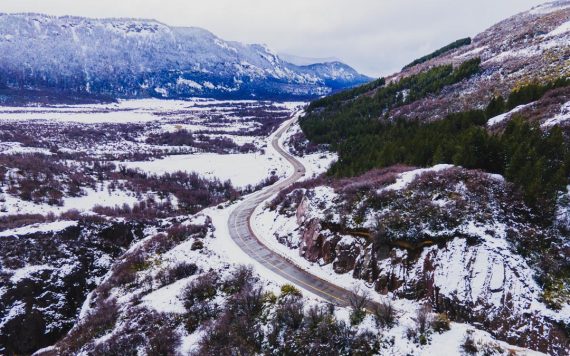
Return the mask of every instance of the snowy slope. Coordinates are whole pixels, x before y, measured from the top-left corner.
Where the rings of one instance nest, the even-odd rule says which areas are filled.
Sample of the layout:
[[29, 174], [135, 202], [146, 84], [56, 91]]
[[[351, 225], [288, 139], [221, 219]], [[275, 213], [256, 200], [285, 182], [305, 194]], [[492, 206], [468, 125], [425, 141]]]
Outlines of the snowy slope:
[[198, 96], [244, 98], [248, 97], [303, 98], [324, 95], [335, 89], [353, 86], [368, 81], [367, 77], [361, 75], [348, 66], [338, 62], [299, 66], [284, 61], [265, 46], [255, 44], [251, 45], [224, 41], [204, 29], [173, 27], [151, 20], [123, 19], [105, 19], [99, 20], [75, 17], [54, 17], [38, 14], [2, 14], [0, 18], [0, 72], [3, 78], [0, 87], [53, 88], [58, 90], [109, 95], [115, 97], [145, 97], [150, 96], [172, 98]]
[[[351, 180], [326, 182], [318, 179], [301, 184], [298, 188], [257, 209], [252, 223], [259, 236], [276, 251], [291, 258], [296, 264], [326, 280], [349, 287], [363, 281], [381, 295], [429, 302], [437, 311], [445, 311], [454, 320], [478, 325], [500, 339], [536, 350], [557, 354], [567, 349], [566, 340], [559, 326], [570, 322], [570, 307], [566, 302], [554, 308], [545, 301], [545, 291], [538, 281], [540, 273], [537, 262], [525, 255], [525, 247], [546, 240], [563, 239], [563, 230], [556, 236], [554, 231], [544, 231], [529, 221], [524, 206], [514, 198], [509, 186], [501, 176], [464, 170], [448, 165], [439, 165], [426, 169], [418, 169], [395, 174], [390, 169]], [[564, 211], [561, 205], [560, 222], [564, 224]], [[555, 243], [550, 248], [556, 250]]]
[[542, 4], [528, 11], [520, 13], [502, 21], [473, 37], [471, 44], [451, 50], [423, 63], [405, 69], [387, 78], [388, 81], [394, 81], [423, 71], [430, 67], [446, 64], [458, 65], [468, 59], [481, 58], [481, 73], [461, 82], [445, 88], [440, 94], [422, 99], [395, 109], [389, 114], [393, 117], [404, 116], [413, 118], [430, 119], [437, 117], [444, 117], [447, 113], [462, 111], [477, 107], [481, 108], [487, 105], [493, 95], [500, 94], [506, 98], [511, 91], [524, 83], [534, 80], [546, 82], [555, 78], [561, 78], [570, 76], [570, 63], [569, 59], [570, 49], [570, 1], [560, 0]]

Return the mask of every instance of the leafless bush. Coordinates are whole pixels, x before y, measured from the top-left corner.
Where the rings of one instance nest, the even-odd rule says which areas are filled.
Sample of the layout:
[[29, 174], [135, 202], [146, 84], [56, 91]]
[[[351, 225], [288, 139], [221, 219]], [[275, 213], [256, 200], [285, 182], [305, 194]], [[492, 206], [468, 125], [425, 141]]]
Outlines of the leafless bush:
[[48, 220], [45, 216], [38, 214], [19, 214], [17, 215], [11, 215], [0, 217], [0, 230], [5, 230], [12, 229], [32, 224], [45, 222]]
[[377, 322], [380, 326], [385, 327], [390, 327], [395, 326], [397, 313], [391, 301], [386, 301], [375, 305], [374, 309], [374, 313]]
[[83, 345], [96, 338], [101, 336], [113, 327], [118, 315], [118, 307], [116, 301], [113, 299], [100, 301], [94, 310], [92, 311], [74, 328], [70, 332], [62, 341], [58, 346], [61, 354], [75, 354]]
[[181, 279], [189, 277], [195, 274], [198, 270], [197, 264], [192, 263], [180, 262], [171, 268], [161, 270], [157, 275], [157, 279], [161, 285], [166, 285], [171, 284]]
[[303, 313], [304, 305], [302, 299], [298, 298], [287, 298], [282, 301], [278, 306], [275, 312], [275, 322], [284, 325], [293, 330], [300, 328], [302, 324], [304, 316], [304, 311]]
[[180, 337], [177, 331], [172, 327], [163, 324], [158, 326], [160, 327], [150, 329], [148, 337], [148, 342], [147, 346], [145, 350], [148, 356], [154, 356], [175, 355], [177, 354], [176, 350], [177, 350], [181, 342]]
[[247, 266], [239, 265], [233, 272], [230, 276], [223, 281], [222, 285], [222, 289], [225, 293], [230, 294], [234, 294], [240, 292], [244, 289], [252, 286], [257, 283], [258, 279], [254, 274], [251, 266]]
[[252, 321], [262, 312], [264, 305], [264, 296], [263, 289], [260, 287], [247, 284], [238, 292], [229, 299], [228, 304], [229, 311], [236, 316], [243, 316], [250, 319]]
[[368, 291], [364, 289], [359, 286], [355, 286], [351, 291], [348, 297], [348, 301], [352, 309], [350, 317], [351, 323], [354, 325], [358, 325], [363, 320], [366, 315], [366, 308], [370, 300], [370, 296]]
[[174, 208], [170, 202], [158, 203], [151, 199], [146, 200], [148, 201], [142, 201], [134, 204], [132, 207], [127, 204], [123, 204], [122, 206], [109, 207], [97, 205], [91, 210], [98, 214], [113, 217], [122, 217], [131, 220], [154, 220], [174, 216], [180, 214], [178, 210]]
[[418, 330], [420, 334], [424, 335], [430, 326], [431, 322], [431, 308], [427, 305], [421, 305], [417, 311], [415, 319], [416, 325]]
[[348, 297], [348, 301], [350, 305], [353, 310], [364, 310], [369, 302], [370, 300], [370, 295], [368, 291], [360, 286], [355, 286], [350, 292]]
[[173, 132], [166, 132], [150, 135], [147, 139], [147, 143], [159, 145], [178, 146], [190, 146], [204, 152], [212, 152], [220, 154], [255, 152], [256, 148], [255, 145], [251, 144], [237, 145], [232, 139], [225, 137], [211, 137], [201, 133], [196, 134], [183, 129]]
[[473, 337], [473, 332], [472, 330], [468, 330], [465, 336], [461, 345], [461, 347], [465, 353], [472, 355], [475, 355], [479, 351], [476, 343]]
[[436, 314], [431, 323], [432, 328], [437, 332], [442, 333], [442, 332], [450, 330], [450, 321], [446, 313], [439, 313], [437, 314]]
[[113, 355], [136, 356], [138, 355], [137, 349], [145, 342], [144, 336], [140, 333], [136, 333], [132, 334], [125, 334], [127, 335], [114, 334], [104, 341], [96, 344], [93, 350], [93, 354], [109, 356]]
[[121, 262], [117, 263], [113, 269], [111, 275], [106, 283], [110, 285], [111, 287], [130, 284], [136, 280], [136, 276], [138, 272], [149, 266], [146, 260], [146, 253], [141, 249], [137, 249], [124, 256]]
[[186, 308], [188, 309], [192, 307], [196, 302], [209, 300], [214, 297], [217, 293], [217, 289], [218, 285], [217, 283], [218, 277], [217, 273], [213, 272], [209, 272], [200, 276], [195, 280], [189, 283], [182, 293], [182, 299]]

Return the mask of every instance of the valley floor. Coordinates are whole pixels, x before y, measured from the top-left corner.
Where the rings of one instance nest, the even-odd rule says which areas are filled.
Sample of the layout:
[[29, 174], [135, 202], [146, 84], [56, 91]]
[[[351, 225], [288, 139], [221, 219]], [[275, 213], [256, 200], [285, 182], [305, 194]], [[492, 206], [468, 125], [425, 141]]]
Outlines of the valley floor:
[[[3, 347], [14, 350], [13, 337], [19, 333], [14, 322], [42, 308], [25, 300], [33, 296], [17, 293], [27, 280], [36, 290], [55, 294], [63, 304], [68, 298], [62, 290], [53, 291], [44, 284], [48, 273], [50, 283], [62, 283], [79, 269], [88, 269], [79, 278], [89, 278], [92, 282], [83, 289], [84, 300], [75, 300], [77, 320], [67, 314], [63, 339], [37, 353], [47, 355], [68, 351], [87, 354], [105, 347], [116, 347], [122, 336], [139, 333], [152, 342], [156, 336], [144, 328], [132, 313], [158, 314], [157, 324], [180, 336], [173, 351], [183, 354], [199, 353], [207, 336], [212, 332], [213, 320], [191, 328], [178, 320], [191, 320], [193, 316], [187, 301], [187, 287], [212, 272], [222, 281], [230, 279], [240, 265], [252, 266], [257, 286], [279, 297], [277, 303], [266, 308], [270, 319], [288, 297], [281, 286], [295, 283], [276, 274], [250, 257], [232, 239], [228, 226], [230, 216], [243, 200], [268, 177], [284, 178], [294, 173], [292, 167], [272, 146], [273, 132], [300, 107], [300, 103], [189, 101], [151, 101], [124, 101], [113, 105], [46, 108], [1, 108], [0, 113], [0, 132], [4, 172], [0, 206], [0, 238], [13, 244], [0, 250], [1, 275], [5, 283], [0, 289], [0, 329], [6, 336]], [[334, 307], [334, 318], [349, 325], [354, 335], [373, 334], [380, 346], [378, 353], [383, 355], [434, 354], [464, 354], [466, 340], [471, 340], [480, 354], [539, 354], [498, 340], [479, 328], [465, 323], [451, 323], [450, 331], [430, 332], [421, 343], [413, 333], [422, 304], [390, 293], [380, 295], [369, 283], [353, 278], [350, 272], [338, 274], [331, 263], [310, 262], [275, 238], [285, 232], [294, 240], [300, 228], [294, 216], [286, 218], [266, 208], [274, 195], [255, 209], [252, 225], [257, 237], [271, 249], [304, 270], [347, 290], [359, 288], [379, 303], [392, 302], [398, 316], [394, 327], [379, 326], [373, 315], [365, 315], [360, 323], [353, 323], [351, 308]], [[230, 180], [241, 195], [219, 196], [191, 212], [183, 213], [180, 202], [187, 198], [178, 192], [139, 181], [147, 179], [165, 180], [165, 175], [177, 172], [195, 173], [205, 180]], [[28, 154], [39, 156], [45, 167], [62, 166], [51, 179], [66, 182], [58, 202], [31, 199], [21, 190], [25, 182], [38, 177], [26, 177], [25, 166], [17, 167], [16, 161]], [[88, 230], [100, 237], [103, 245], [86, 247], [95, 262], [66, 260], [59, 252], [41, 257], [40, 265], [24, 252], [26, 241], [37, 244], [51, 238], [64, 241], [60, 248], [67, 251], [75, 240], [66, 240], [64, 236], [79, 228], [83, 240], [91, 223], [96, 225]], [[127, 229], [128, 241], [118, 249], [105, 247], [105, 231], [132, 219], [120, 207], [134, 214], [136, 203], [151, 201], [170, 201], [172, 215], [151, 215], [153, 223]], [[336, 158], [334, 154], [320, 151], [296, 157], [306, 170], [304, 181], [322, 174]], [[88, 327], [110, 299], [115, 303], [112, 322], [96, 334]], [[328, 303], [299, 285], [305, 310], [315, 306], [327, 308]], [[225, 290], [218, 292], [211, 303], [223, 309], [236, 297]], [[294, 153], [289, 144], [292, 136], [299, 133], [299, 125], [293, 124], [281, 138], [279, 144]], [[51, 315], [45, 332], [62, 327], [56, 309], [44, 308]], [[116, 209], [107, 222], [84, 220], [108, 213], [104, 208]], [[19, 223], [10, 224], [11, 217], [24, 214], [28, 217]], [[193, 272], [180, 273], [180, 267], [192, 265]], [[80, 193], [69, 194], [72, 184], [77, 184]], [[108, 162], [114, 163], [107, 169], [95, 168]], [[47, 222], [37, 216], [52, 213]], [[172, 241], [180, 229], [188, 232]], [[318, 199], [329, 201], [324, 190]], [[206, 191], [223, 190], [229, 188], [218, 186]], [[90, 177], [96, 182], [87, 184], [85, 177]], [[273, 125], [263, 125], [268, 118]], [[17, 132], [27, 132], [24, 138]], [[84, 175], [82, 179], [68, 178]]]

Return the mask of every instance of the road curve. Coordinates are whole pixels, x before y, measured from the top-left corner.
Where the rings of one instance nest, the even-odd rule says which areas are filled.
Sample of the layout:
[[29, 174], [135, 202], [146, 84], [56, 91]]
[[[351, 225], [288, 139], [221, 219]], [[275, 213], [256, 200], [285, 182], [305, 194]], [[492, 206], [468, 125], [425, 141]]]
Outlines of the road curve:
[[320, 278], [299, 267], [268, 247], [256, 236], [251, 227], [251, 220], [255, 208], [274, 194], [288, 187], [305, 175], [305, 168], [301, 163], [279, 146], [278, 141], [282, 135], [298, 117], [298, 113], [277, 131], [271, 142], [272, 147], [294, 167], [293, 175], [248, 197], [236, 207], [229, 218], [228, 224], [231, 237], [244, 252], [270, 270], [286, 279], [291, 283], [320, 297], [327, 301], [339, 306], [348, 306], [348, 301], [351, 293], [345, 289]]

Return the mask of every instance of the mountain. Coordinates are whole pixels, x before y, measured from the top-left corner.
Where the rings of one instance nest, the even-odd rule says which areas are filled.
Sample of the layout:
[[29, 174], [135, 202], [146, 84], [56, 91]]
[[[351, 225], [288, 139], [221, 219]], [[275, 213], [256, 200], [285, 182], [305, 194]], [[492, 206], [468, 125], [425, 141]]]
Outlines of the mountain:
[[308, 66], [298, 66], [285, 61], [263, 45], [248, 45], [223, 40], [201, 28], [171, 27], [153, 20], [122, 19], [92, 19], [76, 17], [55, 17], [38, 14], [1, 14], [0, 19], [0, 87], [5, 95], [16, 89], [18, 95], [33, 90], [67, 94], [82, 97], [139, 98], [143, 97], [176, 98], [194, 97], [300, 99], [313, 98], [369, 81], [369, 78], [340, 62], [321, 63]]
[[472, 38], [462, 39], [414, 61], [395, 74], [312, 102], [299, 123], [308, 141], [296, 146], [328, 149], [338, 153], [338, 159], [324, 176], [300, 183], [279, 195], [262, 215], [269, 227], [265, 232], [309, 262], [319, 264], [339, 275], [348, 274], [371, 285], [379, 293], [424, 303], [455, 321], [477, 325], [501, 340], [550, 354], [561, 355], [570, 352], [570, 235], [569, 231], [570, 159], [570, 1], [556, 1], [541, 5], [500, 22]]
[[431, 67], [443, 64], [459, 65], [469, 59], [481, 58], [481, 73], [469, 79], [455, 84], [443, 91], [406, 105], [394, 109], [391, 116], [417, 117], [424, 119], [443, 117], [446, 113], [484, 107], [492, 97], [499, 94], [505, 97], [514, 89], [530, 81], [546, 82], [558, 77], [568, 77], [570, 73], [570, 46], [569, 1], [554, 1], [539, 6], [535, 8], [499, 22], [474, 37], [470, 44], [450, 50], [430, 60], [408, 68], [387, 78], [388, 82], [397, 81], [402, 78], [422, 72]]

